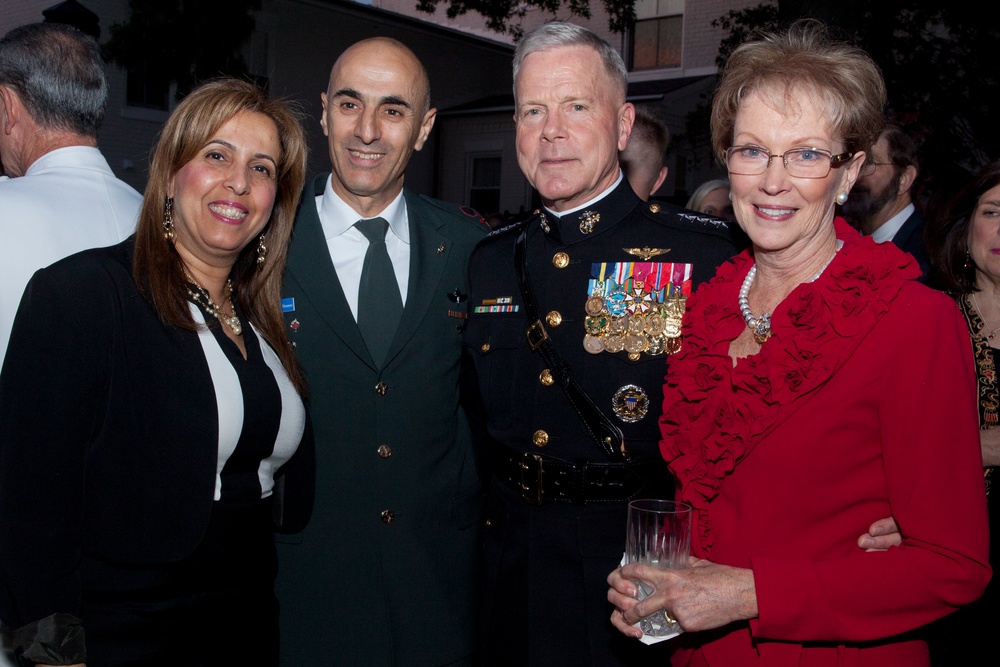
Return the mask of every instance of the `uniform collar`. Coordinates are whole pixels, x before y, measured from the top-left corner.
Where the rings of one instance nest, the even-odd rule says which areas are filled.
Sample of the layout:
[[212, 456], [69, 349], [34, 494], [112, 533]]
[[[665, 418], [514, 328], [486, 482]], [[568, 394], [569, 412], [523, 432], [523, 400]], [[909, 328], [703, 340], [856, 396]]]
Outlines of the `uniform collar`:
[[600, 234], [614, 226], [641, 202], [632, 190], [628, 183], [620, 174], [619, 179], [614, 186], [597, 198], [569, 212], [557, 214], [545, 209], [539, 212], [539, 224], [544, 234], [554, 242], [567, 245], [581, 242]]

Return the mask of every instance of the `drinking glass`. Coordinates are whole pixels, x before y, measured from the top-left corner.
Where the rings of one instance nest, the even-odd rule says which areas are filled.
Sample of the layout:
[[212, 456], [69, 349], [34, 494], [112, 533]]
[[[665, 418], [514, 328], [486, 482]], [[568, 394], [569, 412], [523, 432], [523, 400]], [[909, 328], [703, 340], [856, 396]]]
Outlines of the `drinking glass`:
[[[625, 559], [627, 563], [639, 563], [662, 569], [686, 568], [689, 561], [692, 507], [688, 504], [666, 500], [650, 499], [639, 499], [630, 502], [628, 508], [627, 533]], [[662, 609], [640, 620], [639, 626], [644, 634], [652, 638], [667, 638], [680, 634], [682, 630], [677, 622], [668, 620]], [[643, 600], [654, 592], [654, 586], [640, 580], [633, 580], [637, 587], [639, 601]]]

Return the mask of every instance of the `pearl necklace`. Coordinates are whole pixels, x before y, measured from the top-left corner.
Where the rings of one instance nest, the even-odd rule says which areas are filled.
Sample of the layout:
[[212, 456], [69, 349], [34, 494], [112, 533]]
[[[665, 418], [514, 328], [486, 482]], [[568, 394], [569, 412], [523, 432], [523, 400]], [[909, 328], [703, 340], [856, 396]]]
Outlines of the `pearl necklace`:
[[187, 286], [187, 291], [192, 300], [226, 326], [237, 336], [241, 336], [243, 330], [241, 322], [235, 311], [235, 305], [233, 301], [233, 291], [231, 280], [227, 280], [229, 301], [233, 314], [229, 315], [224, 312], [221, 307], [212, 300], [208, 291], [189, 276], [187, 276], [188, 282], [196, 288], [197, 293]]
[[986, 320], [984, 312], [979, 306], [975, 291], [973, 291], [972, 296], [975, 306], [975, 307], [981, 318], [985, 328], [990, 329], [986, 337], [989, 341], [993, 340], [997, 331], [1000, 330], [1000, 325], [994, 328], [990, 327]]
[[738, 298], [738, 304], [742, 315], [747, 325], [753, 334], [754, 340], [760, 345], [767, 341], [771, 335], [771, 313], [764, 312], [759, 317], [755, 317], [752, 313], [749, 306], [748, 299], [749, 290], [756, 275], [756, 266], [754, 265], [749, 271], [741, 287]]
[[[740, 311], [757, 344], [762, 345], [771, 337], [771, 321], [772, 313], [764, 312], [758, 317], [754, 316], [749, 306], [748, 299], [749, 291], [757, 272], [755, 264], [750, 269], [742, 284], [738, 297], [738, 303]], [[819, 278], [832, 261], [843, 244], [838, 240], [838, 247], [834, 254], [823, 266], [816, 275], [807, 282], [813, 282]]]

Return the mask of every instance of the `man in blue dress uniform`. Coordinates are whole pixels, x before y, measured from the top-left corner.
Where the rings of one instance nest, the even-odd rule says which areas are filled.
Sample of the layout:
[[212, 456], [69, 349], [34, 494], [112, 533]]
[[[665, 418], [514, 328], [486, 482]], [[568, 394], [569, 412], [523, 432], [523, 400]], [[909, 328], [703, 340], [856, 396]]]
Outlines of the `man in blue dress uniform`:
[[590, 665], [603, 667], [658, 659], [656, 648], [625, 638], [610, 626], [606, 578], [623, 556], [628, 500], [639, 497], [672, 498], [672, 482], [658, 449], [663, 380], [669, 356], [685, 344], [679, 328], [687, 296], [736, 251], [724, 222], [661, 203], [642, 203], [621, 174], [617, 152], [626, 146], [636, 113], [626, 100], [627, 72], [619, 54], [589, 30], [555, 21], [533, 31], [519, 42], [514, 59], [515, 114], [518, 163], [545, 206], [528, 220], [494, 232], [473, 252], [470, 272], [469, 317], [464, 346], [473, 368], [470, 412], [489, 473], [485, 543], [484, 664], [527, 666]]

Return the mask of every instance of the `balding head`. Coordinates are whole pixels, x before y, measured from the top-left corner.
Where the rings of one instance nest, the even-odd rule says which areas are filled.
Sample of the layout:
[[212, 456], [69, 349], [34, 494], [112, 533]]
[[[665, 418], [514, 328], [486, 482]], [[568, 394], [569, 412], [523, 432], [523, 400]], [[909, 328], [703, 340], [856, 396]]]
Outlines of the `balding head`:
[[332, 68], [327, 91], [322, 94], [323, 114], [321, 124], [328, 139], [333, 173], [332, 184], [334, 191], [362, 217], [374, 217], [393, 201], [402, 188], [405, 169], [413, 152], [422, 148], [433, 126], [436, 110], [430, 108], [429, 85], [426, 70], [410, 49], [394, 39], [378, 37], [357, 42], [342, 53]]
[[358, 62], [369, 63], [385, 59], [393, 62], [398, 69], [412, 71], [416, 86], [414, 92], [422, 103], [421, 113], [425, 113], [430, 107], [430, 88], [429, 79], [426, 69], [410, 48], [398, 40], [387, 37], [374, 37], [357, 42], [346, 49], [338, 58], [332, 68], [327, 94], [329, 97], [333, 91], [332, 87], [339, 70]]

